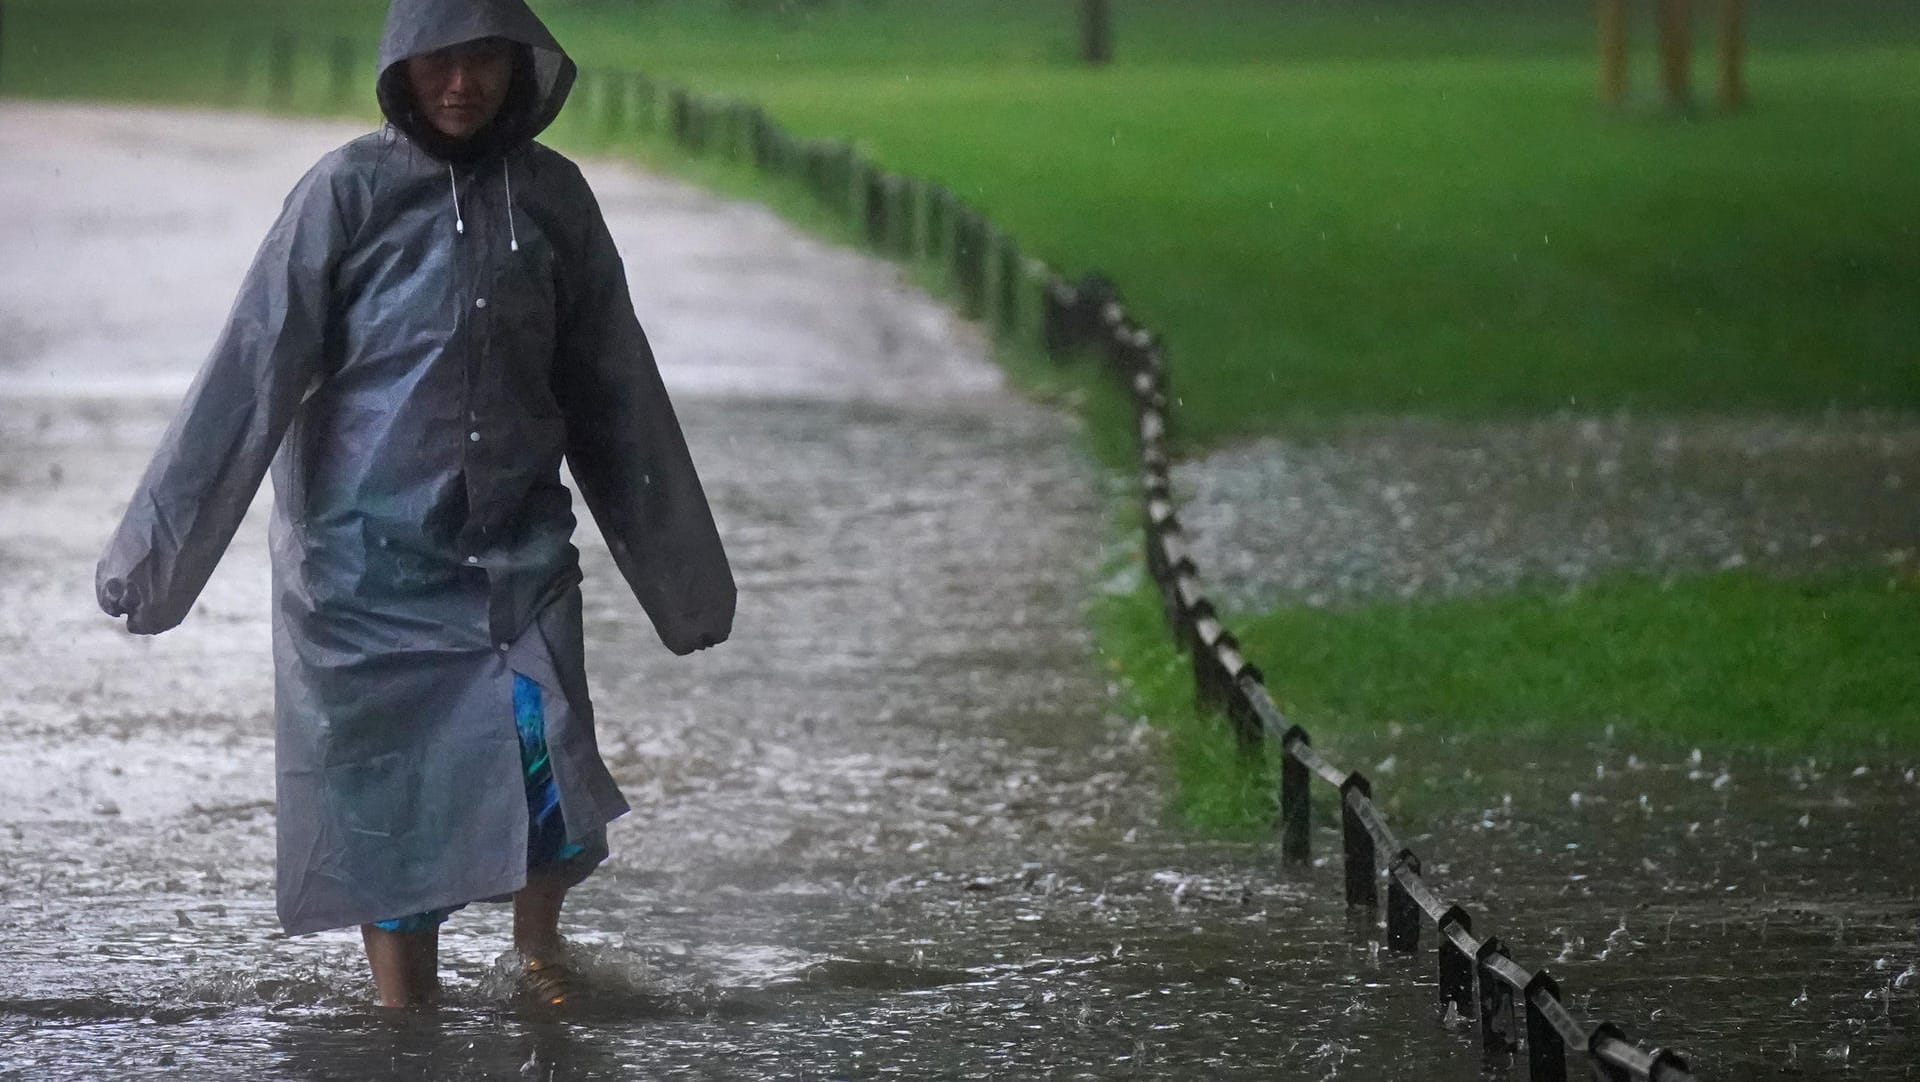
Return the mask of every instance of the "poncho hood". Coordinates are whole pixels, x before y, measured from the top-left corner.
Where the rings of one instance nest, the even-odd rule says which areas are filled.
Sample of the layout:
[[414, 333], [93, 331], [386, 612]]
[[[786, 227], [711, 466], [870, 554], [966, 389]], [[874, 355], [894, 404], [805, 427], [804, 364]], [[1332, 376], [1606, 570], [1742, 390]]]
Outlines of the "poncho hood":
[[[578, 73], [575, 64], [523, 0], [393, 0], [388, 12], [379, 53], [378, 101], [389, 123], [430, 154], [449, 161], [474, 160], [511, 151], [529, 141], [550, 125], [562, 108]], [[466, 141], [453, 141], [441, 135], [418, 115], [404, 69], [405, 60], [444, 48], [490, 37], [504, 39], [518, 46], [513, 79], [505, 104], [492, 124]]]

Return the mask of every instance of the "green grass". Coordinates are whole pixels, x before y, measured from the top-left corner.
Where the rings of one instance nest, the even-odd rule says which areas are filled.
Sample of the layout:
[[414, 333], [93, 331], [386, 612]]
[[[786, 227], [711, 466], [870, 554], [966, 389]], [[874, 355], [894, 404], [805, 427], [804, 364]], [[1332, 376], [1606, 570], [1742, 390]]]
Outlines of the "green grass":
[[[1390, 724], [1414, 725], [1434, 733], [1597, 740], [1610, 731], [1650, 752], [1701, 745], [1834, 754], [1852, 751], [1920, 751], [1920, 669], [1914, 665], [1913, 644], [1920, 640], [1920, 577], [1910, 572], [1865, 571], [1786, 580], [1746, 572], [1715, 574], [1666, 583], [1624, 574], [1575, 590], [1540, 590], [1456, 600], [1372, 604], [1337, 610], [1284, 608], [1233, 622], [1248, 655], [1264, 662], [1269, 685], [1290, 718], [1333, 744], [1375, 741]], [[1232, 741], [1220, 719], [1196, 716], [1186, 661], [1169, 646], [1154, 594], [1141, 590], [1102, 599], [1097, 618], [1103, 646], [1128, 683], [1136, 709], [1169, 725], [1188, 817], [1210, 826], [1235, 826], [1264, 817], [1269, 800], [1248, 791], [1244, 771], [1221, 768], [1232, 757]]]
[[[956, 20], [959, 41], [930, 56], [927, 36], [875, 27], [909, 18], [892, 6], [784, 37], [750, 38], [713, 53], [674, 39], [596, 37], [590, 58], [613, 64], [631, 55], [698, 85], [759, 99], [804, 134], [853, 134], [884, 164], [945, 180], [1050, 262], [1070, 272], [1099, 268], [1119, 281], [1146, 322], [1165, 333], [1176, 362], [1177, 428], [1190, 448], [1331, 416], [1411, 412], [1472, 417], [1548, 410], [1735, 411], [1920, 405], [1919, 314], [1904, 293], [1920, 268], [1911, 204], [1920, 199], [1920, 140], [1905, 119], [1920, 110], [1920, 20], [1886, 17], [1876, 45], [1861, 31], [1865, 7], [1841, 4], [1828, 23], [1798, 11], [1792, 33], [1760, 17], [1752, 76], [1759, 103], [1748, 115], [1681, 122], [1644, 106], [1617, 117], [1594, 107], [1586, 15], [1550, 5], [1210, 5], [1189, 18], [1137, 27], [1130, 61], [1098, 73], [1060, 62], [1065, 25], [982, 42], [977, 21]], [[856, 47], [882, 38], [911, 44], [881, 59]], [[1066, 7], [1028, 4], [1030, 23]]]
[[[1120, 63], [1097, 73], [1071, 63], [1071, 5], [1037, 0], [767, 4], [758, 16], [712, 0], [537, 5], [586, 67], [639, 69], [763, 104], [798, 134], [851, 136], [882, 165], [945, 182], [1060, 270], [1108, 272], [1173, 353], [1178, 438], [1198, 450], [1253, 432], [1317, 430], [1355, 416], [1410, 413], [1468, 418], [1556, 411], [1728, 412], [1920, 407], [1920, 242], [1911, 208], [1920, 204], [1920, 10], [1858, 0], [1753, 0], [1750, 112], [1675, 118], [1650, 101], [1651, 57], [1636, 56], [1637, 99], [1617, 115], [1596, 107], [1589, 6], [1510, 0], [1118, 1]], [[1585, 733], [1613, 725], [1641, 740], [1792, 748], [1920, 747], [1920, 688], [1900, 647], [1919, 631], [1914, 581], [1868, 571], [1801, 582], [1732, 574], [1659, 585], [1627, 576], [1571, 594], [1537, 591], [1460, 601], [1235, 615], [1232, 622], [1292, 715], [1337, 746], [1396, 720], [1474, 732]], [[9, 0], [0, 52], [0, 93], [251, 105], [266, 91], [258, 64], [228, 85], [230, 35], [291, 24], [316, 41], [341, 33], [361, 41], [362, 93], [342, 103], [316, 56], [303, 56], [289, 110], [371, 116], [371, 47], [384, 3], [324, 0], [286, 7], [224, 0]], [[1193, 709], [1187, 663], [1169, 648], [1154, 598], [1137, 592], [1098, 603], [1099, 639], [1142, 711], [1171, 729], [1185, 817], [1218, 830], [1259, 829], [1271, 809], [1264, 777], [1241, 760], [1220, 722]], [[1056, 371], [1024, 342], [1003, 342], [1002, 357], [1023, 387], [1076, 404], [1103, 459], [1127, 456], [1125, 403], [1084, 370]], [[731, 193], [764, 199], [809, 227], [845, 240], [851, 231], [798, 193], [653, 141], [617, 147]], [[609, 147], [566, 116], [554, 137], [571, 148]], [[1703, 37], [1698, 86], [1710, 92], [1711, 50]]]
[[[1643, 101], [1619, 116], [1596, 108], [1587, 5], [1488, 0], [1120, 3], [1120, 64], [1096, 73], [1071, 64], [1072, 4], [1026, 0], [758, 5], [659, 0], [540, 5], [586, 66], [639, 68], [762, 102], [799, 133], [852, 135], [885, 166], [945, 181], [1059, 269], [1110, 273], [1145, 320], [1165, 335], [1176, 364], [1177, 430], [1187, 447], [1362, 414], [1507, 415], [1558, 409], [1688, 412], [1920, 406], [1919, 233], [1909, 208], [1920, 203], [1920, 10], [1866, 2], [1754, 2], [1750, 112], [1679, 121]], [[197, 99], [221, 79], [227, 30], [300, 18], [311, 33], [374, 36], [380, 5], [341, 0], [284, 7], [204, 0], [12, 0], [0, 82], [8, 93]], [[304, 78], [300, 108], [327, 108], [317, 65]], [[1710, 92], [1711, 50], [1703, 22], [1700, 86]], [[1635, 72], [1649, 93], [1650, 57]]]

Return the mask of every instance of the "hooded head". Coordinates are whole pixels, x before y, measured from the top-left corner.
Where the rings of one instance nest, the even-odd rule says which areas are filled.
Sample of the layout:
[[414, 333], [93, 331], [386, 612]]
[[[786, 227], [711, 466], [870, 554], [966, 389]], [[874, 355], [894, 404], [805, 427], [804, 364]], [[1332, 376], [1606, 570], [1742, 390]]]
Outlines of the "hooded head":
[[[474, 160], [514, 149], [544, 130], [560, 111], [576, 77], [576, 67], [523, 0], [391, 0], [380, 48], [377, 96], [386, 119], [418, 145], [438, 158], [454, 161]], [[504, 102], [491, 121], [471, 136], [461, 140], [442, 133], [420, 112], [408, 74], [407, 60], [485, 39], [499, 39], [510, 47], [511, 71]]]

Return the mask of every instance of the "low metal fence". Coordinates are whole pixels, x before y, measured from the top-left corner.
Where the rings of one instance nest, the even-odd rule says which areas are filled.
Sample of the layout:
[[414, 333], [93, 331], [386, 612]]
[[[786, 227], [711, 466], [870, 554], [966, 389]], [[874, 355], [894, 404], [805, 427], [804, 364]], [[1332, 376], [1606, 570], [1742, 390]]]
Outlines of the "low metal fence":
[[[1038, 260], [1023, 257], [1012, 237], [941, 185], [884, 170], [846, 140], [795, 137], [755, 104], [714, 98], [631, 71], [584, 71], [574, 91], [575, 130], [598, 138], [666, 137], [689, 153], [729, 160], [800, 187], [879, 253], [941, 266], [962, 310], [1004, 336], [1027, 336], [1059, 361], [1090, 352], [1097, 355], [1134, 401], [1146, 565], [1159, 591], [1169, 628], [1190, 657], [1197, 698], [1223, 716], [1248, 754], [1280, 754], [1280, 856], [1288, 864], [1310, 860], [1311, 789], [1316, 780], [1339, 792], [1345, 902], [1369, 915], [1368, 927], [1378, 934], [1379, 884], [1387, 881], [1383, 943], [1390, 951], [1415, 956], [1428, 926], [1435, 934], [1439, 1005], [1477, 1023], [1480, 1050], [1495, 1065], [1524, 1060], [1531, 1082], [1566, 1080], [1570, 1057], [1584, 1061], [1603, 1082], [1683, 1082], [1694, 1077], [1681, 1055], [1663, 1048], [1642, 1049], [1615, 1023], [1585, 1021], [1565, 1004], [1558, 981], [1546, 970], [1523, 968], [1498, 936], [1476, 934], [1471, 913], [1443, 897], [1424, 877], [1421, 856], [1398, 840], [1374, 800], [1367, 776], [1343, 769], [1315, 750], [1306, 730], [1286, 719], [1204, 591], [1170, 488], [1169, 368], [1161, 341], [1132, 318], [1112, 284], [1096, 276], [1071, 283]], [[351, 71], [366, 53], [344, 38], [304, 47], [293, 34], [236, 37], [227, 74], [234, 99], [264, 83], [268, 105], [292, 100], [301, 55], [343, 104], [362, 86]]]

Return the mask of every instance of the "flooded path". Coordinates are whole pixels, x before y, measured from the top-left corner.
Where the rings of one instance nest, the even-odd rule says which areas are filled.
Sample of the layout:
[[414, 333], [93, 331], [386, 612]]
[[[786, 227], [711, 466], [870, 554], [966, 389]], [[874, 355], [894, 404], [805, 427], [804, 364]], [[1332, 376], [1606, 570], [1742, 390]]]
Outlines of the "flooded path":
[[[476, 905], [448, 923], [442, 948], [450, 1005], [428, 1017], [379, 1017], [352, 931], [283, 939], [272, 917], [271, 706], [263, 507], [257, 506], [189, 623], [160, 639], [130, 639], [92, 608], [91, 564], [281, 196], [308, 163], [354, 130], [211, 115], [0, 105], [0, 595], [0, 1079], [839, 1077], [1180, 1077], [1470, 1080], [1484, 1077], [1466, 1034], [1435, 1015], [1431, 963], [1385, 957], [1348, 929], [1335, 864], [1282, 871], [1269, 845], [1195, 842], [1164, 823], [1154, 743], [1115, 708], [1080, 612], [1104, 555], [1102, 478], [1074, 451], [1067, 421], [1005, 393], [972, 332], [904, 284], [897, 270], [799, 237], [765, 212], [612, 167], [591, 168], [715, 505], [742, 588], [734, 641], [688, 660], [664, 653], [592, 536], [586, 537], [588, 650], [605, 751], [636, 812], [612, 825], [613, 860], [574, 895], [567, 926], [592, 975], [589, 1002], [562, 1020], [515, 1011], [498, 963], [509, 942], [505, 910]], [[1642, 762], [1617, 745], [1478, 748], [1406, 731], [1329, 748], [1372, 773], [1389, 813], [1435, 879], [1531, 965], [1551, 964], [1581, 1010], [1685, 1049], [1710, 1078], [1916, 1078], [1918, 785], [1909, 763]]]

